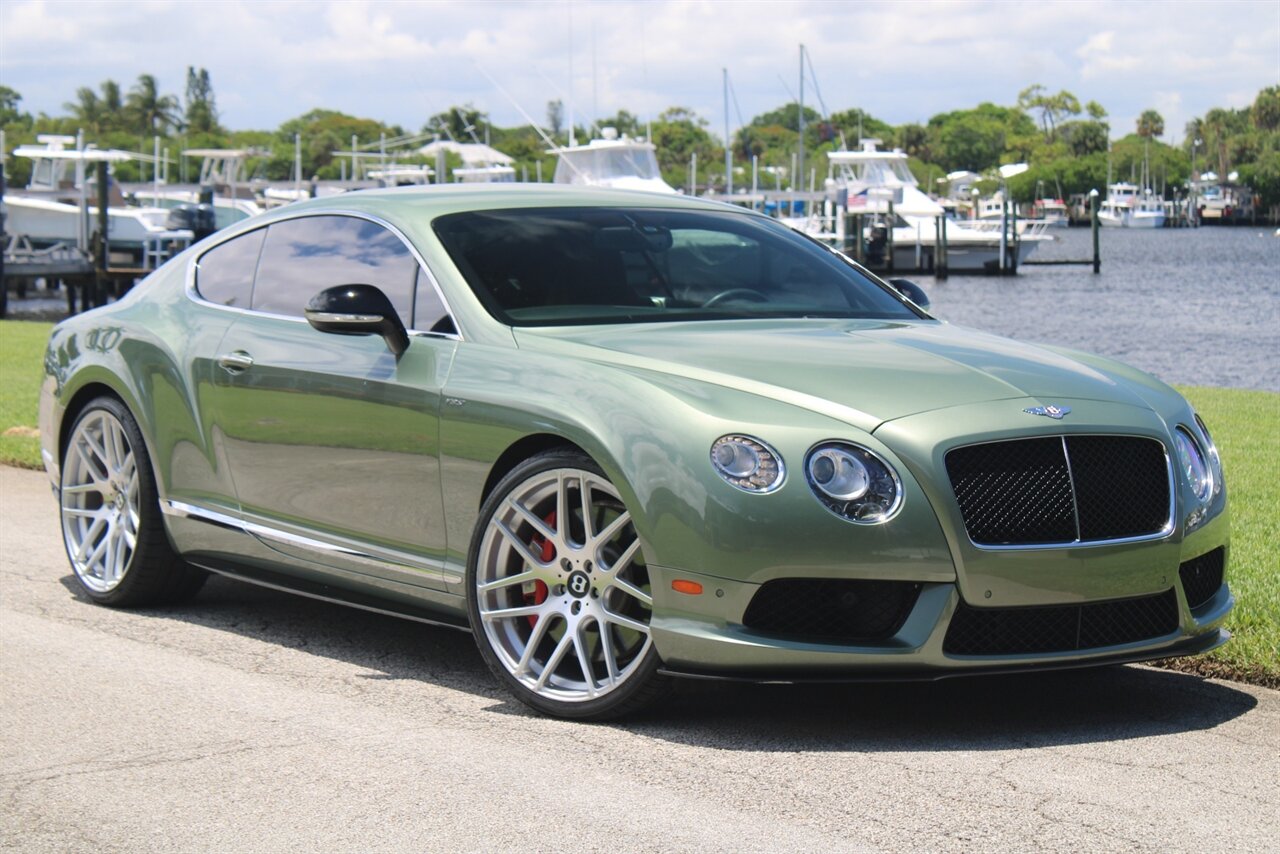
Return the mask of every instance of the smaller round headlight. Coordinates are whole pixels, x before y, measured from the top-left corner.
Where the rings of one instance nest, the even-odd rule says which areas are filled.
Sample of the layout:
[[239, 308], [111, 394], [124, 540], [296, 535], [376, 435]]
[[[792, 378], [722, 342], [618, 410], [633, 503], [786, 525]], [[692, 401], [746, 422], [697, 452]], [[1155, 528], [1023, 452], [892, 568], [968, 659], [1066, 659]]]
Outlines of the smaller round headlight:
[[1213, 487], [1213, 478], [1206, 460], [1197, 443], [1186, 429], [1180, 426], [1175, 431], [1174, 436], [1181, 470], [1197, 499], [1203, 503], [1209, 498]]
[[890, 465], [870, 450], [851, 443], [828, 442], [815, 447], [807, 457], [805, 468], [808, 482], [815, 496], [827, 509], [849, 521], [861, 524], [878, 524], [891, 518], [901, 506], [903, 492], [898, 476]]
[[765, 443], [752, 437], [740, 435], [727, 435], [719, 438], [712, 445], [710, 456], [713, 467], [722, 478], [731, 485], [746, 492], [757, 493], [772, 492], [781, 486], [785, 473], [781, 456]]

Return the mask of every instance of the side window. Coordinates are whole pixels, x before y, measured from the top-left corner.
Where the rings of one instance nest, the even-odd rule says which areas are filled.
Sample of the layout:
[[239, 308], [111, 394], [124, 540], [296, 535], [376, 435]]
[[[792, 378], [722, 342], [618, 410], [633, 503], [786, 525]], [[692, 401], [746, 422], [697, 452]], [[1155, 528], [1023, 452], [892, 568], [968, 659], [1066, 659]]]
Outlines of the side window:
[[456, 328], [430, 278], [422, 269], [418, 267], [414, 307], [413, 329], [439, 333], [456, 334]]
[[197, 262], [196, 289], [203, 299], [221, 305], [249, 309], [255, 271], [267, 229], [258, 229], [221, 244], [203, 254]]
[[418, 267], [416, 260], [398, 237], [375, 223], [348, 216], [312, 216], [283, 221], [269, 226], [253, 290], [252, 308], [257, 311], [301, 317], [306, 305], [315, 294], [328, 287], [349, 284], [371, 284], [381, 289], [388, 297], [408, 328], [412, 321], [413, 290]]

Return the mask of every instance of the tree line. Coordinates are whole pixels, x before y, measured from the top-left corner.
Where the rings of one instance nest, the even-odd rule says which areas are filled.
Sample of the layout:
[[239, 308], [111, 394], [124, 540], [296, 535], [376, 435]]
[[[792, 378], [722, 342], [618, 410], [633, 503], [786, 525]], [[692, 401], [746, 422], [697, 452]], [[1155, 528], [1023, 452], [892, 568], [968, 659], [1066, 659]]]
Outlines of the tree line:
[[[819, 187], [825, 175], [826, 152], [856, 146], [860, 138], [873, 137], [908, 154], [910, 168], [925, 190], [946, 190], [939, 180], [957, 169], [989, 174], [1002, 163], [1028, 162], [1032, 169], [1008, 182], [1011, 195], [1024, 202], [1040, 194], [1058, 196], [1104, 188], [1105, 182], [1137, 176], [1145, 161], [1155, 189], [1169, 195], [1184, 188], [1194, 172], [1239, 173], [1239, 180], [1253, 187], [1265, 205], [1280, 204], [1280, 85], [1262, 89], [1248, 108], [1215, 108], [1187, 123], [1178, 146], [1165, 143], [1165, 120], [1154, 108], [1143, 111], [1131, 132], [1116, 139], [1104, 106], [1036, 84], [1022, 90], [1013, 105], [986, 104], [937, 114], [925, 122], [892, 125], [855, 107], [826, 115], [806, 104], [801, 135], [801, 106], [793, 101], [754, 117], [740, 126], [730, 142], [736, 189], [750, 183], [753, 161], [762, 171], [761, 184], [806, 187], [812, 178]], [[487, 113], [471, 104], [455, 106], [427, 118], [417, 130], [320, 108], [288, 120], [275, 130], [231, 130], [222, 126], [208, 70], [188, 67], [183, 97], [163, 92], [156, 77], [144, 73], [126, 90], [114, 80], [79, 88], [59, 116], [23, 113], [20, 93], [0, 85], [0, 121], [12, 145], [33, 141], [37, 133], [84, 133], [99, 146], [149, 151], [157, 134], [174, 156], [183, 148], [235, 147], [253, 151], [250, 167], [255, 177], [285, 181], [293, 175], [295, 133], [301, 136], [304, 176], [331, 180], [346, 172], [340, 152], [356, 146], [374, 146], [381, 139], [421, 133], [463, 142], [485, 141], [516, 159], [517, 175], [550, 180], [556, 164], [541, 133], [530, 127], [493, 126]], [[627, 135], [652, 137], [665, 180], [687, 190], [691, 157], [698, 156], [698, 190], [724, 188], [724, 142], [711, 133], [708, 121], [691, 109], [674, 105], [647, 121], [626, 110], [574, 126], [573, 135], [581, 142], [610, 126]], [[559, 145], [569, 141], [563, 102], [547, 103], [544, 131]], [[149, 167], [132, 161], [115, 167], [120, 180], [138, 180]], [[12, 185], [26, 183], [22, 159], [8, 163]], [[807, 176], [790, 174], [802, 146]], [[398, 155], [400, 162], [422, 161], [421, 157]]]

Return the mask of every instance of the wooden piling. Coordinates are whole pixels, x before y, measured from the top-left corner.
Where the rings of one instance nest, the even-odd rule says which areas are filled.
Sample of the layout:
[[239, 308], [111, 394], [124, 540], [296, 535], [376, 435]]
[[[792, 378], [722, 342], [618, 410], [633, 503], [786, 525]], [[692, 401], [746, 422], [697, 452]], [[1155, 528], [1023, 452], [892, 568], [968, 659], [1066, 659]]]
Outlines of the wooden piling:
[[947, 278], [949, 275], [949, 237], [947, 227], [945, 213], [940, 218], [941, 225], [942, 249], [941, 260], [942, 258], [942, 267], [941, 278]]
[[99, 161], [97, 165], [98, 177], [97, 185], [98, 193], [97, 211], [98, 229], [95, 271], [91, 297], [87, 302], [92, 308], [101, 305], [104, 299], [109, 261], [109, 184], [108, 165], [106, 161]]
[[1098, 197], [1097, 191], [1095, 189], [1090, 196], [1090, 210], [1093, 252], [1093, 272], [1096, 274], [1100, 273], [1100, 248], [1099, 235], [1100, 227]]
[[885, 226], [886, 230], [886, 268], [890, 274], [894, 272], [894, 229], [895, 217], [893, 201], [890, 199], [887, 205], [887, 218]]
[[936, 279], [947, 279], [948, 272], [947, 253], [948, 255], [945, 214], [935, 217], [935, 242], [933, 252], [933, 271]]
[[1005, 273], [1007, 257], [1007, 248], [1008, 244], [1007, 237], [1008, 211], [1007, 200], [1002, 198], [1001, 203], [1000, 226], [999, 248], [998, 269], [1001, 274]]
[[1017, 226], [1018, 216], [1016, 202], [1009, 201], [1011, 214], [1010, 225], [1010, 240], [1012, 249], [1009, 261], [1008, 274], [1017, 274], [1018, 261], [1020, 250], [1020, 237], [1018, 233]]

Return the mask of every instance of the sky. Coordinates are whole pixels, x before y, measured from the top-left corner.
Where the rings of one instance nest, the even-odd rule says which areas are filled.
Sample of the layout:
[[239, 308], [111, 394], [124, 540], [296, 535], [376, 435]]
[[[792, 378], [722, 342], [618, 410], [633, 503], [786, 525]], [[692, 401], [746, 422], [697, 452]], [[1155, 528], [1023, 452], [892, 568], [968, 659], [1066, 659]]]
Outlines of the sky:
[[926, 121], [932, 115], [989, 101], [1012, 106], [1023, 88], [1035, 83], [1101, 103], [1108, 110], [1114, 136], [1129, 133], [1142, 110], [1155, 107], [1165, 118], [1166, 140], [1180, 140], [1185, 122], [1215, 106], [1246, 107], [1263, 87], [1280, 84], [1280, 0], [1184, 2], [1174, 0], [981, 2], [910, 0], [888, 2], [696, 0], [555, 0], [551, 2], [417, 2], [262, 0], [143, 0], [84, 2], [4, 0], [0, 4], [0, 83], [21, 93], [23, 111], [63, 115], [77, 88], [113, 78], [127, 89], [142, 72], [156, 75], [164, 92], [182, 95], [187, 65], [209, 69], [223, 125], [233, 129], [271, 129], [319, 106], [418, 130], [429, 116], [457, 104], [473, 103], [501, 127], [524, 124], [523, 112], [544, 125], [548, 100], [563, 98], [580, 124], [627, 109], [645, 119], [675, 105], [693, 108], [721, 136], [725, 125], [722, 69], [727, 69], [737, 105], [729, 105], [730, 128], [793, 99], [799, 86], [799, 45], [806, 45], [815, 74], [805, 80], [805, 103], [830, 113], [856, 106], [892, 124]]

